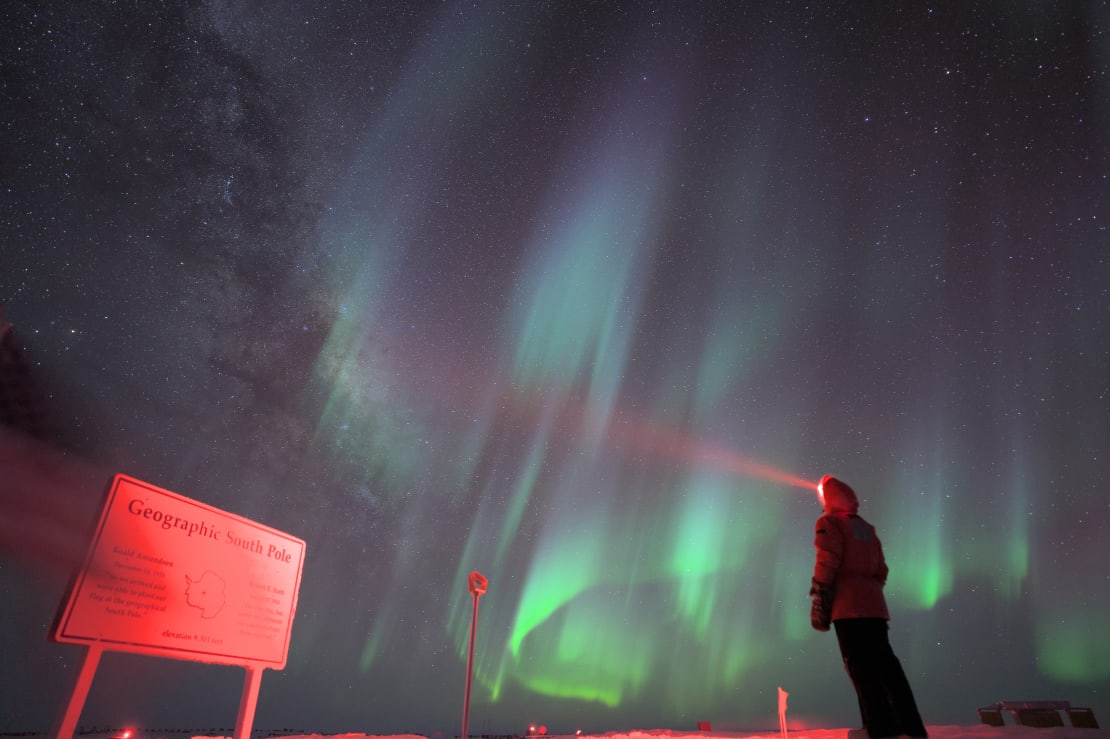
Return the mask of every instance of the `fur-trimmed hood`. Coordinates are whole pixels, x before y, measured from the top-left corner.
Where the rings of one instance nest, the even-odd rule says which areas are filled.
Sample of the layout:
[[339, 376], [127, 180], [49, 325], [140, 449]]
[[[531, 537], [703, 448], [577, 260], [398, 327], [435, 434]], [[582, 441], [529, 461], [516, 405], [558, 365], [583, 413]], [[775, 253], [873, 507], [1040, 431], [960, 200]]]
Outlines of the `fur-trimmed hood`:
[[853, 489], [842, 481], [830, 475], [825, 475], [821, 480], [818, 487], [819, 498], [823, 505], [826, 513], [842, 512], [852, 514], [858, 513], [859, 503], [857, 497]]

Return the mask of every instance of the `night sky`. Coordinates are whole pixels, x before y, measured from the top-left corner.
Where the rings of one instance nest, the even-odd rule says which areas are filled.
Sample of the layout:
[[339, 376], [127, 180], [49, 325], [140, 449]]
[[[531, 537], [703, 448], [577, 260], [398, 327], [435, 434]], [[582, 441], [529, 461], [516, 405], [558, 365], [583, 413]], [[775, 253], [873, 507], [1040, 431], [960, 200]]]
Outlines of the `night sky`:
[[[1108, 2], [560, 2], [151, 1], [13, 2], [0, 8], [0, 297], [6, 322], [5, 382], [13, 387], [0, 437], [0, 656], [0, 731], [49, 730], [84, 649], [46, 639], [112, 474], [121, 472], [304, 539], [307, 552], [287, 668], [264, 676], [255, 727], [381, 733], [459, 731], [472, 606], [465, 579], [475, 569], [491, 581], [479, 609], [470, 732], [513, 732], [540, 721], [552, 730], [777, 726], [776, 686], [790, 691], [790, 714], [830, 726], [859, 726], [856, 702], [832, 635], [813, 632], [808, 622], [817, 500], [808, 484], [831, 472], [855, 487], [887, 550], [892, 637], [927, 724], [977, 723], [976, 708], [999, 700], [1067, 699], [1110, 723], [1110, 18]], [[81, 724], [177, 728], [234, 727], [243, 669], [109, 653], [101, 662]]]

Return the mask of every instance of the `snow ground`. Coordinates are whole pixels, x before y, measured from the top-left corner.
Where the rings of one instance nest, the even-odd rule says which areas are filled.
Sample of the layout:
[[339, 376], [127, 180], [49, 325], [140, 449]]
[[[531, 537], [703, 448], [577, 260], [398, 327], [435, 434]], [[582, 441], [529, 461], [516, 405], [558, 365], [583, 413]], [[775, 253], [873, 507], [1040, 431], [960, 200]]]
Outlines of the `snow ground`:
[[[1008, 725], [1000, 728], [977, 723], [977, 725], [957, 725], [927, 726], [930, 739], [1110, 739], [1110, 729], [1104, 728], [1095, 729], [1064, 727], [1042, 728]], [[652, 730], [617, 731], [598, 734], [568, 735], [549, 734], [542, 739], [779, 739], [782, 735], [777, 731], [698, 731], [656, 729]], [[431, 737], [415, 734], [380, 735], [357, 733], [337, 734], [293, 734], [267, 737], [266, 739], [456, 739], [437, 733]], [[847, 739], [848, 728], [798, 728], [789, 730], [788, 734], [791, 739]], [[229, 739], [227, 735], [192, 734], [185, 732], [141, 732], [137, 736], [142, 739], [148, 734], [163, 739]], [[81, 739], [108, 739], [119, 732], [75, 736]], [[28, 739], [35, 734], [0, 734], [0, 739]], [[471, 739], [483, 739], [480, 735], [471, 734]]]
[[[927, 726], [930, 739], [1110, 739], [1110, 729], [1093, 729], [1066, 727], [1042, 728], [1019, 726], [996, 727], [981, 724], [966, 726]], [[664, 730], [645, 730], [584, 735], [580, 737], [573, 735], [547, 735], [546, 739], [779, 739], [782, 735], [778, 731], [758, 732], [745, 732], [709, 731], [695, 732]], [[428, 739], [417, 734], [382, 736], [350, 733], [335, 735], [310, 734], [276, 738], [272, 739]], [[789, 729], [788, 736], [797, 739], [846, 739], [849, 730], [845, 728], [831, 729]], [[196, 737], [193, 739], [229, 739], [226, 737]]]

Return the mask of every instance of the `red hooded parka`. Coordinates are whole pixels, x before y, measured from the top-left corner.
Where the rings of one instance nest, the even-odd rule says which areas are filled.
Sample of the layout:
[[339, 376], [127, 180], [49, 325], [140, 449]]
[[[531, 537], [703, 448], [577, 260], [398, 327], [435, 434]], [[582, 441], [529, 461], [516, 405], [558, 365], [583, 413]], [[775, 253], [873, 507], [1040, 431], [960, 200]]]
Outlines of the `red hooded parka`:
[[832, 621], [855, 618], [881, 618], [889, 621], [889, 614], [883, 593], [888, 571], [881, 544], [873, 526], [858, 515], [858, 500], [852, 488], [834, 477], [827, 476], [821, 480], [820, 490], [825, 512], [817, 521], [815, 527], [815, 545], [817, 552], [813, 579], [833, 588]]

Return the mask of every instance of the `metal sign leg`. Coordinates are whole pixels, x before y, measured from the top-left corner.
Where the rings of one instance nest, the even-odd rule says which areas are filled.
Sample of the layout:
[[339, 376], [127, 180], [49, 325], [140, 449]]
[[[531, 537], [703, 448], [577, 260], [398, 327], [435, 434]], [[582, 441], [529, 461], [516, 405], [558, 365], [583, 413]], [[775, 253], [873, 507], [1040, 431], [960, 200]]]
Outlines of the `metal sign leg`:
[[55, 725], [50, 734], [50, 739], [71, 739], [75, 730], [103, 650], [100, 646], [95, 644], [88, 647], [81, 667], [72, 687], [66, 707], [57, 719]]

